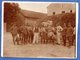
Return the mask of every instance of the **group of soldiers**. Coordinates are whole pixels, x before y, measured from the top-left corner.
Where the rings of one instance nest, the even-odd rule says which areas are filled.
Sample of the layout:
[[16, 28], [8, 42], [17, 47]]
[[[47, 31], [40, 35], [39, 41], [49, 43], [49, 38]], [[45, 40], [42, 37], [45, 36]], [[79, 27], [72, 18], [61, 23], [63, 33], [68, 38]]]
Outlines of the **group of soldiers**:
[[65, 22], [63, 26], [59, 26], [61, 25], [59, 24], [58, 23], [56, 27], [51, 26], [45, 27], [46, 26], [40, 27], [35, 27], [23, 25], [19, 27], [13, 26], [11, 33], [12, 33], [13, 41], [15, 45], [16, 41], [18, 45], [20, 44], [24, 45], [25, 44], [40, 44], [38, 43], [45, 44], [53, 44], [54, 45], [55, 44], [67, 46], [69, 47], [75, 45], [76, 40], [75, 42], [76, 38], [75, 39], [76, 30], [74, 26], [73, 28], [69, 22], [68, 26], [66, 26]]

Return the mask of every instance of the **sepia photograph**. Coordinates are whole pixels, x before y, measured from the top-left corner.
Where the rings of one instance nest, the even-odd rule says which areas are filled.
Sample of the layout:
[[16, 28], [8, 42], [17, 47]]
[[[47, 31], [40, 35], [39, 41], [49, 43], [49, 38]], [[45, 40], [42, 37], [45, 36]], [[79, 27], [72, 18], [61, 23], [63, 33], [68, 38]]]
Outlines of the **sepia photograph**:
[[77, 18], [79, 16], [76, 16], [77, 11], [77, 3], [71, 2], [3, 2], [2, 5], [2, 29], [3, 27], [2, 34], [2, 57], [10, 57], [27, 58], [76, 58], [77, 54], [77, 36]]

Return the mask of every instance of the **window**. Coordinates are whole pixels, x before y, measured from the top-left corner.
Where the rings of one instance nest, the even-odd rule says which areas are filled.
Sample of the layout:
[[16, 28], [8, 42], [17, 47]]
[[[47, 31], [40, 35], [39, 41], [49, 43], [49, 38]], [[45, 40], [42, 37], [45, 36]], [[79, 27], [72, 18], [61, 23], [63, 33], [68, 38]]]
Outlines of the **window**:
[[70, 10], [70, 13], [72, 13], [72, 10]]
[[53, 15], [55, 15], [55, 12], [53, 12]]
[[65, 13], [65, 11], [62, 11], [62, 13]]

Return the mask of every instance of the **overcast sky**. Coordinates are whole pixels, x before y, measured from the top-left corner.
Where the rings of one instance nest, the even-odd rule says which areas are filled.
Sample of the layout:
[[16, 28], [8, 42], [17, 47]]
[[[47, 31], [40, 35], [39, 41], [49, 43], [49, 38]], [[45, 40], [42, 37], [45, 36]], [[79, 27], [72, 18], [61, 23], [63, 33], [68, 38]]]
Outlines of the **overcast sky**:
[[47, 6], [51, 3], [19, 3], [20, 8], [23, 9], [33, 11], [44, 13], [47, 13]]

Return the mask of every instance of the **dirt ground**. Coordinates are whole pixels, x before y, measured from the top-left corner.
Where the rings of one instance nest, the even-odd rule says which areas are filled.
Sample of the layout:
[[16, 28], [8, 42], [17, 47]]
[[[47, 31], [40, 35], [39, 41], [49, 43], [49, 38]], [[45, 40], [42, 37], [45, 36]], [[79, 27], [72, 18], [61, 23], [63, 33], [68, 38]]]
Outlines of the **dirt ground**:
[[74, 58], [75, 56], [75, 47], [73, 46], [70, 48], [58, 45], [46, 44], [34, 44], [20, 45], [14, 45], [12, 39], [12, 37], [10, 33], [4, 33], [3, 44], [3, 56], [6, 57], [21, 57], [28, 58], [26, 57], [31, 58], [29, 57], [36, 58], [34, 57], [39, 58], [50, 58], [48, 57], [55, 58], [60, 57], [64, 58], [67, 57]]

